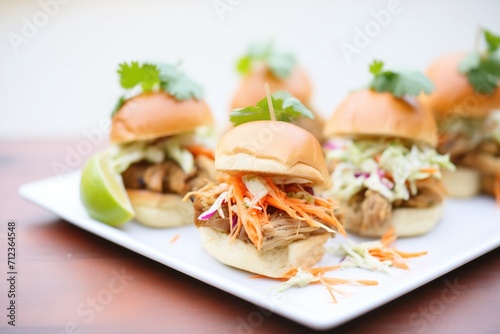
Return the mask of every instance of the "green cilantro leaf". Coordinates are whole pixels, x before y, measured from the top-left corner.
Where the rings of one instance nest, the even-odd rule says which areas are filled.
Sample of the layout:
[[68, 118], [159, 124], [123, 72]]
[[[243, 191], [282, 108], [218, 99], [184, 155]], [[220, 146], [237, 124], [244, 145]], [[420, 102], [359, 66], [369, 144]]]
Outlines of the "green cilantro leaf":
[[257, 44], [252, 44], [246, 55], [240, 58], [237, 63], [236, 68], [241, 75], [246, 76], [250, 74], [253, 67], [257, 64], [263, 64], [269, 68], [274, 76], [280, 79], [285, 79], [289, 77], [296, 63], [295, 57], [289, 53], [280, 53], [276, 51], [273, 42], [267, 42], [269, 43]]
[[195, 82], [186, 75], [178, 70], [179, 67], [168, 64], [160, 64], [158, 66], [160, 70], [161, 87], [172, 95], [178, 100], [199, 99], [203, 96], [203, 91], [200, 85]]
[[202, 87], [193, 81], [188, 77], [184, 75], [180, 75], [173, 80], [167, 81], [166, 82], [162, 81], [162, 87], [172, 95], [178, 100], [199, 99], [202, 97], [203, 93]]
[[[305, 117], [314, 119], [314, 114], [302, 104], [299, 100], [288, 93], [283, 91], [275, 92], [271, 97], [272, 104], [275, 114], [276, 120], [280, 121], [291, 122], [299, 117]], [[252, 121], [263, 120], [271, 120], [271, 116], [267, 97], [257, 103], [257, 105], [233, 110], [230, 115], [230, 121], [236, 126]]]
[[487, 72], [479, 68], [469, 71], [467, 75], [469, 83], [473, 86], [476, 92], [482, 94], [492, 94], [496, 88], [498, 83], [498, 77]]
[[370, 63], [369, 69], [372, 74], [376, 76], [382, 74], [383, 71], [382, 71], [384, 63], [383, 62], [378, 60], [374, 60], [372, 63], [371, 65]]
[[399, 98], [405, 96], [419, 96], [423, 91], [426, 95], [433, 91], [434, 87], [433, 83], [423, 74], [416, 71], [400, 72], [388, 71], [383, 69], [383, 62], [376, 60], [369, 66], [370, 71], [374, 76], [369, 85], [370, 88], [378, 92], [388, 92]]
[[470, 71], [479, 67], [481, 59], [479, 54], [477, 53], [468, 53], [462, 60], [459, 64], [459, 71], [462, 73], [466, 73]]
[[249, 56], [247, 55], [242, 57], [238, 60], [237, 67], [237, 71], [241, 74], [245, 76], [249, 74], [250, 74], [252, 66], [252, 58]]
[[484, 30], [484, 34], [485, 40], [487, 44], [487, 48], [489, 53], [493, 53], [497, 51], [500, 47], [500, 36], [495, 34], [490, 31], [486, 30]]
[[123, 88], [127, 89], [131, 89], [140, 84], [142, 87], [143, 91], [151, 91], [155, 86], [160, 84], [159, 71], [155, 65], [147, 64], [141, 65], [137, 62], [131, 62], [130, 65], [126, 63], [120, 64], [117, 72], [120, 76], [120, 82]]
[[[178, 66], [167, 64], [160, 64], [156, 65], [146, 63], [141, 65], [137, 62], [119, 64], [118, 73], [120, 77], [120, 84], [125, 90], [130, 90], [139, 86], [142, 92], [148, 92], [160, 90], [164, 90], [173, 96], [179, 101], [191, 99], [201, 99], [203, 94], [201, 86], [193, 81], [189, 77], [179, 70]], [[112, 116], [116, 113], [127, 100], [126, 96], [121, 96], [113, 109]]]
[[468, 81], [475, 91], [481, 94], [485, 94], [489, 95], [493, 93], [498, 86], [500, 79], [500, 58], [495, 53], [500, 47], [500, 37], [487, 30], [483, 30], [483, 35], [486, 43], [487, 49], [485, 52], [472, 52], [465, 56], [459, 64], [458, 69], [461, 73], [467, 76]]

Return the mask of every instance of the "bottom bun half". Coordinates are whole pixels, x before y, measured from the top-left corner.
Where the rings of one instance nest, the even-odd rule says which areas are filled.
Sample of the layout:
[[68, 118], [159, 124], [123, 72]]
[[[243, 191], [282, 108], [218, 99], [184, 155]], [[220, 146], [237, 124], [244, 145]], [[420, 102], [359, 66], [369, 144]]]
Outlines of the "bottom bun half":
[[146, 226], [158, 228], [172, 227], [184, 225], [192, 224], [194, 220], [194, 210], [191, 202], [183, 202], [181, 196], [174, 194], [166, 194], [158, 193], [146, 190], [135, 190], [127, 189], [127, 193], [135, 212], [135, 216], [134, 220]]
[[305, 268], [310, 267], [317, 263], [323, 256], [325, 251], [324, 244], [331, 235], [327, 233], [308, 237], [307, 239], [293, 242], [289, 246], [276, 248], [268, 251], [262, 252], [258, 251], [254, 245], [237, 239], [231, 241], [228, 234], [222, 233], [207, 227], [198, 227], [203, 246], [207, 252], [219, 261], [224, 264], [253, 273], [276, 278], [284, 277], [284, 275], [294, 269], [301, 267]]
[[476, 170], [468, 168], [462, 167], [458, 167], [455, 172], [443, 171], [443, 176], [442, 181], [448, 195], [448, 196], [456, 198], [467, 198], [475, 196], [479, 194], [481, 189], [480, 182], [480, 173]]
[[392, 211], [392, 214], [388, 221], [383, 223], [383, 228], [376, 226], [369, 226], [361, 228], [361, 224], [353, 223], [353, 220], [349, 216], [348, 209], [347, 212], [344, 227], [350, 232], [363, 237], [381, 237], [389, 228], [394, 227], [395, 233], [398, 237], [410, 237], [424, 234], [431, 230], [443, 216], [444, 206], [442, 203], [428, 208], [397, 208]]

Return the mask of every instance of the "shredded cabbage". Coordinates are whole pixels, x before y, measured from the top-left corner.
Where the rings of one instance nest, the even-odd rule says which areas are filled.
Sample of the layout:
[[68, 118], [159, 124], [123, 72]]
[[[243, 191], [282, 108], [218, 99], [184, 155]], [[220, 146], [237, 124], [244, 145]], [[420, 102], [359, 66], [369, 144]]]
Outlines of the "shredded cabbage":
[[154, 164], [160, 163], [169, 158], [173, 160], [181, 167], [184, 172], [188, 174], [194, 171], [194, 156], [186, 149], [182, 146], [188, 146], [194, 142], [194, 133], [188, 133], [169, 137], [164, 140], [154, 140], [142, 141], [118, 145], [111, 145], [107, 152], [109, 156], [112, 164], [115, 171], [119, 173], [123, 172], [132, 164], [139, 161], [144, 160]]
[[243, 182], [248, 190], [253, 196], [250, 202], [251, 206], [256, 204], [269, 193], [269, 191], [265, 180], [255, 175], [247, 174], [242, 177]]
[[299, 267], [296, 274], [288, 280], [285, 282], [280, 284], [276, 289], [278, 292], [282, 292], [288, 289], [293, 286], [298, 286], [302, 288], [310, 284], [315, 279], [313, 274], [304, 270], [300, 267]]
[[347, 200], [364, 188], [370, 189], [378, 192], [389, 200], [394, 201], [399, 199], [408, 200], [410, 196], [417, 193], [417, 181], [430, 177], [441, 178], [441, 168], [453, 171], [455, 167], [450, 161], [448, 155], [441, 155], [433, 148], [414, 145], [410, 148], [405, 147], [400, 141], [374, 140], [360, 140], [350, 141], [342, 140], [341, 144], [332, 144], [325, 147], [327, 160], [334, 160], [338, 162], [332, 175], [332, 184], [331, 195], [338, 198]]
[[347, 242], [338, 244], [331, 248], [327, 248], [327, 252], [336, 254], [345, 257], [341, 263], [341, 268], [361, 268], [375, 271], [388, 272], [388, 268], [392, 265], [391, 261], [381, 261], [369, 253], [369, 250], [375, 248], [382, 248], [382, 245], [380, 241], [375, 241], [359, 243], [355, 243], [347, 238]]

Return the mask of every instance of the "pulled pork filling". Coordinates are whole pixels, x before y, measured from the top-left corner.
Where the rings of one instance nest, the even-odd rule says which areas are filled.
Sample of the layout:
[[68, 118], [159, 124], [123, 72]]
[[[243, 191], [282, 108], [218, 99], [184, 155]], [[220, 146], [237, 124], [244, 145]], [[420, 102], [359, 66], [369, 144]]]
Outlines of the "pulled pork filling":
[[[195, 223], [197, 227], [208, 227], [229, 235], [234, 239], [253, 244], [261, 251], [265, 251], [280, 247], [285, 247], [296, 241], [305, 239], [312, 235], [327, 233], [335, 233], [339, 230], [344, 232], [334, 213], [336, 204], [328, 200], [315, 196], [311, 188], [298, 184], [277, 185], [270, 179], [251, 175], [242, 177], [231, 177], [227, 181], [217, 185], [209, 184], [200, 190], [187, 195], [193, 202], [195, 213]], [[315, 210], [315, 214], [307, 212]]]
[[326, 157], [333, 170], [332, 177], [333, 185], [329, 192], [331, 196], [347, 204], [345, 208], [346, 228], [361, 231], [368, 229], [385, 231], [393, 210], [397, 208], [428, 208], [442, 202], [445, 194], [440, 181], [442, 169], [455, 170], [447, 155], [440, 155], [433, 149], [427, 146], [409, 145], [400, 140], [391, 139], [365, 140], [335, 140], [327, 142], [324, 146]]
[[438, 148], [441, 152], [449, 152], [451, 160], [458, 166], [462, 166], [472, 168], [478, 170], [481, 174], [481, 185], [483, 191], [492, 194], [500, 193], [500, 110], [496, 110], [491, 113], [487, 119], [468, 119], [454, 118], [441, 121], [439, 125], [440, 131], [440, 140]]
[[109, 151], [110, 157], [116, 171], [121, 173], [124, 184], [127, 189], [142, 189], [160, 193], [171, 193], [183, 196], [190, 191], [196, 190], [204, 186], [208, 180], [215, 180], [214, 161], [210, 151], [195, 143], [193, 134], [180, 135], [165, 137], [149, 141], [136, 142], [112, 147]]

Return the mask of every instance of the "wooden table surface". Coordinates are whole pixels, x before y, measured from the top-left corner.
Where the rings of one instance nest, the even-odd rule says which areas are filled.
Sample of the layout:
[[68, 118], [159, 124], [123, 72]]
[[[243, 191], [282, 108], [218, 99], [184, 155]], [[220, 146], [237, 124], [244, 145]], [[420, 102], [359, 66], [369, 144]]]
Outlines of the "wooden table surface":
[[[1, 314], [0, 333], [233, 333], [304, 333], [313, 331], [275, 314], [264, 313], [256, 306], [114, 244], [63, 221], [53, 214], [21, 198], [18, 194], [20, 184], [56, 175], [54, 167], [65, 162], [81, 141], [0, 141], [0, 178], [1, 266], [3, 273], [0, 285]], [[330, 331], [338, 333], [500, 333], [500, 248], [497, 249], [394, 301]], [[16, 328], [7, 325], [7, 265], [6, 224], [11, 219], [16, 219], [18, 252], [16, 262], [18, 272]], [[83, 162], [73, 159], [72, 164], [78, 169]], [[98, 151], [107, 144], [103, 143], [92, 150]]]

